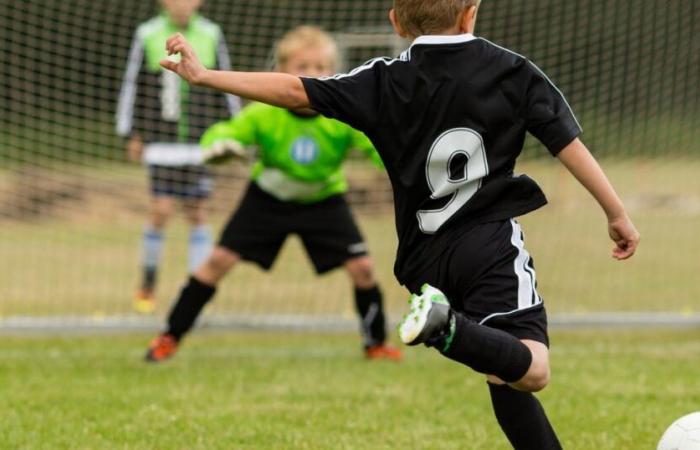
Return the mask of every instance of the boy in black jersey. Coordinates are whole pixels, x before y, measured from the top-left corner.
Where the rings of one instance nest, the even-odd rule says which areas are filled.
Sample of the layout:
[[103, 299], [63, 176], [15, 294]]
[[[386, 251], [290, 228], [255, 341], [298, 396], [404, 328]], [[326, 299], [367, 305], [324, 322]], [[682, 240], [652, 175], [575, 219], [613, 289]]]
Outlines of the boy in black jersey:
[[404, 343], [434, 346], [444, 355], [487, 375], [495, 414], [508, 439], [516, 449], [558, 450], [561, 446], [538, 400], [531, 394], [546, 387], [550, 375], [545, 310], [536, 289], [535, 271], [515, 217], [543, 206], [547, 199], [532, 179], [512, 174], [527, 131], [539, 139], [591, 193], [607, 215], [610, 238], [615, 242], [613, 257], [622, 260], [633, 256], [640, 238], [610, 182], [578, 137], [582, 130], [563, 96], [543, 73], [525, 58], [473, 35], [479, 0], [395, 0], [390, 18], [398, 34], [413, 39], [413, 45], [397, 59], [377, 58], [347, 74], [323, 79], [298, 78], [282, 74], [221, 72], [204, 69], [188, 42], [178, 34], [168, 41], [167, 52], [182, 54], [180, 63], [165, 60], [160, 63], [192, 83], [288, 108], [310, 107], [363, 131], [373, 141], [386, 166], [393, 187], [399, 247], [395, 271], [399, 281], [413, 292], [422, 289], [422, 295], [411, 298], [412, 311], [399, 330]]

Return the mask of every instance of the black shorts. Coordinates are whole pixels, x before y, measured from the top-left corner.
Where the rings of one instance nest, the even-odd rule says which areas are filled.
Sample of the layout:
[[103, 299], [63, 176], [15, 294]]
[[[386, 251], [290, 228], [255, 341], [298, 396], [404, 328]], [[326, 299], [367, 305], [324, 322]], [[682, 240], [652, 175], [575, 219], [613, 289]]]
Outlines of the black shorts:
[[183, 166], [169, 166], [149, 165], [148, 168], [150, 181], [151, 191], [154, 196], [166, 196], [184, 199], [202, 199], [210, 197], [213, 187], [213, 181], [210, 171], [204, 166], [195, 165]]
[[289, 234], [298, 234], [318, 274], [325, 273], [342, 265], [350, 259], [367, 255], [366, 246], [348, 205], [343, 196], [333, 196], [317, 203], [305, 204], [281, 201], [261, 190], [255, 183], [251, 183], [238, 208], [231, 217], [220, 238], [219, 245], [240, 254], [244, 260], [254, 262], [267, 271], [272, 267], [280, 249]]
[[420, 276], [415, 278], [416, 282], [406, 286], [413, 292], [419, 292], [422, 284], [427, 283], [443, 291], [448, 298], [453, 308], [471, 319], [487, 326], [505, 331], [519, 339], [530, 339], [549, 345], [546, 310], [536, 288], [537, 284], [533, 261], [524, 246], [522, 229], [514, 219], [481, 224], [467, 231], [451, 244], [440, 259]]

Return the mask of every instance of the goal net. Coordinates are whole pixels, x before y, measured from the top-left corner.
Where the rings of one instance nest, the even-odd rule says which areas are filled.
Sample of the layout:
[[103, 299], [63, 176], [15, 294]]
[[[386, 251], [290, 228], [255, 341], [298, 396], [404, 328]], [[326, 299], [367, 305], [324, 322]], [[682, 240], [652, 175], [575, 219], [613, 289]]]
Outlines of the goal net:
[[[528, 141], [519, 169], [539, 181], [550, 198], [550, 207], [522, 219], [527, 244], [537, 263], [541, 293], [554, 316], [624, 312], [691, 315], [700, 297], [700, 283], [695, 282], [700, 265], [700, 113], [700, 7], [694, 0], [675, 2], [579, 0], [484, 0], [476, 34], [528, 56], [550, 76], [567, 97], [584, 128], [584, 140], [601, 161], [626, 202], [644, 238], [638, 257], [626, 264], [610, 262], [604, 216], [583, 189], [533, 140]], [[126, 161], [126, 141], [116, 133], [116, 113], [136, 26], [160, 13], [156, 0], [0, 1], [0, 316], [3, 324], [52, 323], [139, 324], [130, 301], [141, 280], [141, 240], [151, 206], [149, 180], [143, 165]], [[206, 0], [200, 14], [220, 25], [234, 70], [269, 70], [273, 45], [284, 32], [299, 24], [317, 24], [332, 32], [339, 42], [345, 70], [378, 55], [395, 56], [409, 44], [393, 35], [387, 19], [390, 0]], [[350, 282], [342, 270], [317, 278], [297, 238], [289, 238], [270, 274], [249, 265], [240, 265], [226, 278], [208, 312], [209, 320], [247, 325], [334, 326], [355, 322]], [[368, 243], [391, 317], [396, 318], [407, 295], [391, 275], [396, 244], [390, 190], [385, 175], [356, 154], [345, 165], [351, 188], [348, 194]], [[186, 277], [190, 229], [178, 202], [166, 229], [157, 286], [158, 316], [165, 313]], [[249, 180], [250, 165], [239, 162], [215, 168], [213, 196], [205, 207], [215, 237], [236, 205]], [[226, 119], [226, 112], [213, 108], [200, 111], [198, 119], [202, 126]]]

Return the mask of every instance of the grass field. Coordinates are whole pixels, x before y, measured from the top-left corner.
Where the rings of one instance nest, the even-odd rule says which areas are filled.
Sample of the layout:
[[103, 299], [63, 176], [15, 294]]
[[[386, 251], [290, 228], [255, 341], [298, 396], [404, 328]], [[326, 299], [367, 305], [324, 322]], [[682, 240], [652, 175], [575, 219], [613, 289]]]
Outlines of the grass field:
[[[634, 311], [697, 312], [700, 284], [696, 280], [699, 268], [700, 240], [696, 237], [700, 224], [700, 159], [602, 161], [627, 204], [644, 238], [638, 254], [633, 260], [622, 264], [611, 260], [603, 215], [582, 188], [554, 161], [527, 161], [518, 168], [537, 180], [550, 198], [549, 206], [522, 219], [528, 248], [536, 260], [541, 291], [551, 312]], [[0, 316], [21, 315], [121, 315], [130, 313], [130, 298], [138, 276], [139, 241], [146, 208], [145, 177], [139, 168], [120, 167], [56, 169], [50, 182], [60, 186], [78, 179], [85, 194], [78, 200], [67, 200], [55, 207], [55, 214], [26, 221], [5, 221], [0, 224]], [[225, 280], [210, 312], [252, 314], [339, 314], [351, 319], [354, 315], [349, 285], [342, 271], [317, 279], [296, 239], [290, 239], [270, 277], [250, 266], [241, 267]], [[388, 208], [384, 213], [362, 214], [360, 218], [391, 310], [398, 310], [407, 295], [395, 281], [392, 272], [396, 241], [392, 214]], [[163, 314], [185, 275], [187, 231], [178, 217], [169, 229], [159, 295]], [[237, 202], [237, 195], [221, 189], [213, 214], [213, 226], [217, 231]], [[24, 194], [13, 190], [11, 175], [0, 172], [0, 203]], [[374, 176], [377, 172], [365, 165], [353, 167], [355, 177], [367, 177], [366, 169]]]
[[[368, 362], [361, 359], [357, 335], [275, 334], [197, 334], [190, 339], [174, 361], [156, 368], [140, 362], [150, 335], [70, 337], [1, 337], [0, 342], [0, 386], [4, 403], [0, 411], [0, 449], [398, 449], [508, 449], [492, 415], [484, 379], [426, 349], [410, 349], [403, 363]], [[551, 313], [611, 311], [697, 311], [700, 286], [697, 282], [700, 218], [700, 160], [604, 162], [644, 236], [638, 256], [624, 264], [611, 261], [603, 216], [584, 192], [555, 162], [528, 161], [519, 168], [539, 181], [550, 198], [551, 206], [522, 219], [528, 248], [537, 260], [539, 286]], [[116, 168], [55, 170], [58, 189], [72, 179], [80, 180], [81, 196], [63, 199], [53, 213], [23, 221], [4, 220], [0, 225], [0, 317], [130, 314], [130, 296], [137, 277], [138, 245], [145, 207], [143, 174], [137, 168]], [[554, 331], [553, 336], [554, 383], [541, 396], [567, 450], [652, 450], [665, 428], [676, 418], [700, 408], [700, 380], [697, 376], [700, 331]], [[241, 267], [225, 280], [209, 313], [339, 315], [354, 319], [350, 288], [343, 272], [316, 279], [296, 239], [290, 240], [270, 277], [250, 266]], [[394, 320], [407, 296], [394, 280], [391, 271], [396, 243], [389, 211], [360, 216]], [[169, 230], [161, 283], [159, 313], [163, 315], [184, 277], [186, 230], [178, 220]], [[237, 202], [230, 192], [220, 191], [212, 222], [217, 229]], [[24, 193], [13, 185], [14, 175], [0, 172], [0, 208]]]
[[[0, 341], [0, 384], [4, 403], [0, 415], [0, 449], [289, 449], [445, 449], [496, 450], [509, 448], [492, 416], [486, 387], [482, 377], [423, 348], [409, 349], [404, 363], [370, 362], [361, 359], [356, 335], [266, 334], [201, 334], [192, 337], [174, 360], [159, 366], [146, 365], [140, 359], [149, 335], [54, 338], [3, 337]], [[567, 450], [652, 450], [662, 433], [673, 420], [700, 407], [700, 380], [697, 376], [697, 359], [700, 352], [700, 332], [554, 332], [552, 353], [553, 383], [540, 396]]]

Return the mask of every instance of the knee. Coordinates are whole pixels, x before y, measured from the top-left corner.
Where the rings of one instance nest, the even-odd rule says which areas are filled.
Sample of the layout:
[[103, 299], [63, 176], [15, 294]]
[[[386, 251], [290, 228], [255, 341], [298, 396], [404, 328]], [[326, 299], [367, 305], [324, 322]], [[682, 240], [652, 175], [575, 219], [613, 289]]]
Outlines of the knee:
[[524, 377], [513, 386], [517, 389], [529, 392], [538, 392], [544, 389], [550, 383], [551, 374], [549, 360], [549, 351], [546, 345], [542, 343], [530, 340], [521, 341], [530, 349], [532, 356], [532, 361], [528, 370]]
[[159, 230], [165, 227], [171, 214], [170, 210], [167, 206], [163, 205], [157, 205], [150, 211], [150, 224], [154, 229]]
[[368, 257], [360, 257], [349, 261], [346, 265], [346, 268], [355, 286], [362, 289], [368, 289], [374, 287], [376, 284], [376, 280], [374, 274], [374, 265], [372, 260]]
[[212, 253], [210, 257], [207, 262], [210, 267], [215, 271], [223, 274], [227, 272], [232, 268], [239, 259], [238, 255], [232, 252], [218, 248], [216, 248]]
[[518, 382], [519, 387], [523, 390], [529, 392], [540, 392], [548, 386], [551, 376], [548, 364], [546, 367], [532, 368], [523, 379]]
[[195, 204], [186, 204], [184, 209], [186, 218], [191, 226], [200, 226], [206, 224], [206, 213], [205, 209], [201, 203]]
[[164, 228], [168, 221], [169, 215], [166, 213], [156, 211], [151, 214], [150, 220], [150, 224], [153, 229], [160, 231]]
[[187, 219], [190, 226], [195, 227], [201, 226], [206, 224], [206, 217], [203, 212], [202, 214], [197, 214], [189, 215]]
[[216, 247], [203, 265], [197, 270], [196, 275], [199, 280], [211, 284], [217, 284], [233, 267], [241, 258], [238, 254], [222, 248], [220, 247]]

